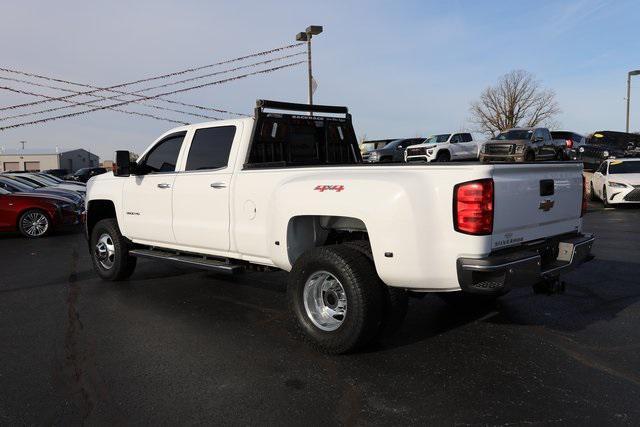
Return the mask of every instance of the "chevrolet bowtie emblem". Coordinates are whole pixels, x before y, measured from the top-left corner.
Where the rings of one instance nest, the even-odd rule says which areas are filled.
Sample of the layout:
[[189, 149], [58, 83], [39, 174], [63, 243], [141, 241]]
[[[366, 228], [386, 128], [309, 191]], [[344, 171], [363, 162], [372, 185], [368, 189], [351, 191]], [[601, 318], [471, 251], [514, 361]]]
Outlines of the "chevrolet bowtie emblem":
[[554, 201], [549, 199], [543, 201], [541, 201], [539, 205], [539, 209], [544, 211], [546, 212], [552, 209], [554, 205]]

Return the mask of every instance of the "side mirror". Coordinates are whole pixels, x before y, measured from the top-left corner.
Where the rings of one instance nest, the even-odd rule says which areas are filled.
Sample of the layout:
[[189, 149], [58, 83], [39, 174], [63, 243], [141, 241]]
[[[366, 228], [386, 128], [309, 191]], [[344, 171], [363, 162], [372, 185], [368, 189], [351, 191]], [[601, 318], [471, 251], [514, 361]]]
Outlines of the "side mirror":
[[129, 151], [124, 150], [116, 151], [116, 159], [114, 171], [114, 176], [125, 177], [130, 176], [133, 171], [132, 165], [130, 159], [130, 155]]

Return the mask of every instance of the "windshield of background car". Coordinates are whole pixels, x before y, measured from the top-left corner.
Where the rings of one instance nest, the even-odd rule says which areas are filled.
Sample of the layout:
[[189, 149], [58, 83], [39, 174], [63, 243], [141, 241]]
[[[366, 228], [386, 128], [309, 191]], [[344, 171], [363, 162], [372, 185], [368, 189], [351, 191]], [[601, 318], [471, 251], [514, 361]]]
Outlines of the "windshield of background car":
[[532, 130], [511, 130], [509, 131], [501, 133], [493, 139], [497, 140], [530, 140], [533, 132]]
[[37, 188], [44, 187], [44, 184], [42, 184], [35, 180], [27, 177], [19, 176], [11, 176], [11, 178], [26, 185], [28, 185], [34, 188]]
[[[7, 179], [6, 181], [11, 187], [15, 187], [18, 191], [23, 192], [29, 192], [34, 188], [21, 182], [15, 180]], [[0, 180], [1, 183], [5, 180]]]
[[64, 181], [60, 179], [59, 178], [49, 174], [44, 173], [40, 175], [45, 177], [57, 183], [61, 183]]
[[41, 176], [36, 175], [30, 177], [43, 184], [48, 185], [54, 185], [58, 184], [54, 181], [48, 178]]
[[396, 140], [390, 141], [389, 143], [384, 146], [384, 148], [394, 148], [403, 141], [405, 140], [401, 139], [398, 139]]
[[640, 161], [625, 161], [619, 160], [610, 162], [609, 167], [609, 174], [621, 174], [640, 173]]
[[0, 188], [0, 195], [3, 195], [10, 194], [10, 192], [4, 189]]
[[425, 144], [443, 143], [447, 141], [449, 139], [450, 135], [451, 134], [442, 134], [438, 135], [435, 135], [431, 136], [424, 141]]

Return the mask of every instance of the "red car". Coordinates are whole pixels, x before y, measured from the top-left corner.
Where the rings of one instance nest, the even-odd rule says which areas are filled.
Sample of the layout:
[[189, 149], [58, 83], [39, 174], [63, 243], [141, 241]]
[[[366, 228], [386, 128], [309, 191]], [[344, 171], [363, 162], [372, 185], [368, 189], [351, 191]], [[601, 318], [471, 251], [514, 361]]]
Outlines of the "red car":
[[83, 222], [83, 207], [75, 204], [69, 199], [49, 194], [45, 195], [30, 193], [12, 193], [0, 187], [0, 231], [20, 231], [25, 237], [36, 238], [46, 236], [51, 230], [64, 225], [74, 225]]

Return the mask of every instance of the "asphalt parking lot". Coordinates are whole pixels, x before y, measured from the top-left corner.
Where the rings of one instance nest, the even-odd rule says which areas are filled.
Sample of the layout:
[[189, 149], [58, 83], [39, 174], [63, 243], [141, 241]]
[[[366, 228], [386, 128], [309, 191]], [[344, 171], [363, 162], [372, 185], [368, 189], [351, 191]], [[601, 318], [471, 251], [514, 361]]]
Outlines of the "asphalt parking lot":
[[93, 273], [82, 233], [59, 234], [42, 240], [27, 240], [12, 234], [0, 236], [1, 268], [0, 281], [0, 424], [213, 424], [403, 424], [412, 423], [516, 425], [527, 424], [640, 424], [640, 398], [640, 209], [603, 210], [599, 203], [592, 203], [585, 219], [585, 230], [598, 234], [594, 261], [566, 276], [567, 293], [555, 296], [535, 295], [528, 289], [514, 290], [491, 309], [467, 311], [450, 308], [434, 296], [411, 300], [409, 314], [398, 335], [363, 353], [337, 357], [318, 354], [296, 338], [287, 318], [284, 273], [251, 273], [233, 278], [143, 260], [130, 281], [117, 285], [100, 281]]

